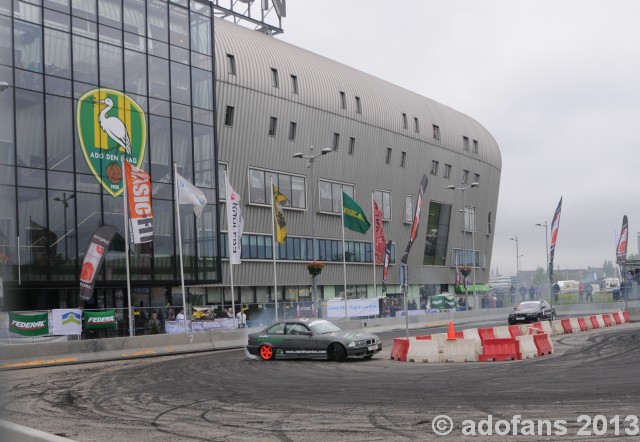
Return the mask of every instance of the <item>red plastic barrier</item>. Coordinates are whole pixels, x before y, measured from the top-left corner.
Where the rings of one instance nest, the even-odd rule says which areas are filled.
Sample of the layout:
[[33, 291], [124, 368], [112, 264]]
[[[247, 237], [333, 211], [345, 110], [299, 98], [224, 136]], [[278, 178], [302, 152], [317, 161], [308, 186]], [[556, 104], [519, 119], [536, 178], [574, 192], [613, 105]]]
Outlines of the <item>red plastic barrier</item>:
[[416, 340], [432, 340], [432, 336], [430, 335], [423, 335], [422, 336], [418, 336], [417, 335]]
[[581, 331], [588, 331], [589, 329], [586, 323], [586, 321], [584, 317], [580, 317], [579, 319], [578, 317], [578, 322]]
[[401, 361], [407, 361], [407, 354], [409, 347], [409, 340], [406, 338], [394, 338], [393, 346], [391, 352], [391, 359]]
[[593, 327], [591, 328], [596, 329], [600, 328], [599, 326], [599, 321], [598, 323], [597, 319], [595, 315], [589, 317], [592, 325]]
[[478, 328], [478, 333], [483, 344], [485, 340], [490, 339], [496, 339], [493, 328]]
[[606, 327], [612, 326], [612, 324], [611, 319], [609, 314], [603, 314], [602, 317]]
[[462, 331], [455, 331], [456, 340], [457, 339], [464, 339], [464, 332]]
[[509, 327], [508, 325], [509, 331], [512, 337], [521, 336], [522, 336], [522, 332], [520, 326], [518, 325], [510, 325]]
[[488, 338], [482, 340], [483, 348], [483, 354], [479, 355], [479, 361], [485, 362], [490, 360], [495, 361], [517, 360], [518, 356], [518, 345], [515, 338]]
[[570, 321], [571, 320], [567, 318], [565, 319], [561, 319], [561, 323], [563, 327], [565, 334], [570, 333], [572, 333], [572, 327]]
[[623, 317], [624, 317], [626, 323], [627, 323], [631, 322], [629, 313], [628, 311], [624, 311], [623, 313]]
[[553, 349], [549, 335], [546, 332], [541, 334], [537, 334], [533, 335], [535, 345], [538, 351], [538, 356], [548, 355], [553, 353]]
[[613, 316], [616, 323], [617, 324], [619, 325], [623, 323], [621, 318], [620, 317], [619, 312], [613, 312]]
[[544, 330], [541, 322], [537, 322], [532, 324], [533, 328], [544, 332]]

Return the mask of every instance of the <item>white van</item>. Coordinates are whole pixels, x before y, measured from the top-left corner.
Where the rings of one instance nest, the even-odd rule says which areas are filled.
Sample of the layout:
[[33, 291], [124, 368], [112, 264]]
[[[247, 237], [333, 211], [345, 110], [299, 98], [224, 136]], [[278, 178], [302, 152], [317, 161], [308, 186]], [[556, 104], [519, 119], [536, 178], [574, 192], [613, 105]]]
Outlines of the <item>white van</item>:
[[607, 292], [611, 292], [615, 289], [619, 289], [620, 287], [620, 282], [619, 278], [604, 278], [601, 284], [601, 291]]
[[575, 280], [567, 280], [565, 281], [558, 281], [558, 284], [560, 288], [560, 293], [564, 294], [569, 293], [577, 293], [579, 289], [579, 282]]

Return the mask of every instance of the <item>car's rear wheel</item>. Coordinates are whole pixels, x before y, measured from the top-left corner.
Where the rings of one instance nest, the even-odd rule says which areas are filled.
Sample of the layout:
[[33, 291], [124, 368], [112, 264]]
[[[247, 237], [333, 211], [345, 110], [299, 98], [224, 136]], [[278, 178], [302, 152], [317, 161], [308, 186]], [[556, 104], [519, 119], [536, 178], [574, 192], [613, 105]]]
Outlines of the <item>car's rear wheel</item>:
[[259, 354], [262, 360], [272, 360], [275, 358], [275, 354], [273, 349], [271, 346], [264, 344], [259, 349]]
[[327, 354], [328, 352], [328, 359], [334, 361], [341, 362], [345, 360], [347, 355], [346, 348], [339, 344], [332, 344], [328, 349]]

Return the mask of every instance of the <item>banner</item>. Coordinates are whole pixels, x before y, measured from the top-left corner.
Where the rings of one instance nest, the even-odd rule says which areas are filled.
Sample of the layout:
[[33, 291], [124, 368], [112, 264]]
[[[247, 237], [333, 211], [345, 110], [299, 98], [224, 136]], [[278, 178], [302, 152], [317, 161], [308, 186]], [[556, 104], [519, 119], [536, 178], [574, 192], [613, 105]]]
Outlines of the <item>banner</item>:
[[115, 309], [112, 309], [99, 312], [95, 312], [83, 311], [84, 329], [89, 330], [95, 329], [112, 328], [117, 328], [117, 321], [115, 315]]
[[408, 256], [413, 243], [417, 235], [419, 223], [419, 219], [425, 191], [428, 183], [428, 179], [426, 173], [421, 180], [417, 202], [415, 211], [411, 233], [409, 241], [407, 245], [404, 253], [401, 259], [401, 263], [407, 264]]
[[142, 170], [132, 165], [128, 162], [124, 160], [125, 177], [126, 183], [130, 238], [131, 243], [136, 244], [151, 242], [153, 240], [152, 209], [152, 197], [150, 176]]
[[82, 331], [82, 310], [78, 309], [52, 309], [52, 335], [79, 335]]
[[96, 277], [100, 270], [111, 241], [116, 233], [116, 228], [110, 225], [103, 225], [96, 230], [90, 241], [85, 254], [80, 276], [80, 291], [79, 296], [81, 300], [87, 301], [91, 299], [93, 295], [93, 291]]
[[207, 202], [207, 200], [203, 192], [176, 172], [177, 199], [179, 204], [188, 204], [192, 205], [196, 217], [200, 216]]
[[384, 260], [384, 265], [382, 281], [383, 288], [382, 289], [383, 292], [386, 292], [386, 284], [390, 262], [391, 256], [392, 241], [390, 240], [389, 240], [386, 245], [385, 249]]
[[343, 192], [343, 209], [344, 227], [353, 231], [364, 234], [367, 232], [371, 225], [367, 219], [361, 207], [347, 194]]
[[[380, 314], [379, 303], [379, 298], [361, 298], [359, 299], [347, 299], [347, 317], [376, 316]], [[345, 300], [332, 299], [327, 301], [327, 318], [345, 318]]]
[[619, 240], [616, 251], [616, 260], [617, 264], [621, 267], [621, 271], [622, 279], [626, 277], [625, 269], [626, 265], [627, 250], [628, 238], [628, 220], [626, 215], [624, 215], [622, 225], [621, 232]]
[[375, 241], [374, 247], [375, 251], [375, 264], [383, 264], [384, 262], [385, 248], [386, 244], [384, 232], [383, 219], [383, 214], [378, 205], [374, 199], [373, 204], [374, 235]]
[[244, 225], [244, 221], [241, 209], [240, 198], [238, 193], [234, 191], [229, 182], [227, 174], [226, 179], [226, 198], [228, 246], [229, 260], [230, 264], [241, 264], [241, 239]]
[[36, 336], [49, 335], [49, 326], [48, 313], [30, 314], [22, 314], [11, 312], [9, 312], [9, 332], [12, 333], [24, 336]]
[[552, 282], [553, 280], [553, 262], [558, 232], [559, 227], [561, 210], [562, 202], [562, 196], [555, 211], [551, 225], [551, 241], [549, 259], [549, 267], [548, 271], [549, 277], [549, 281]]
[[282, 203], [288, 200], [285, 195], [279, 192], [277, 186], [273, 184], [273, 199], [275, 219], [276, 241], [280, 244], [284, 243], [287, 235], [287, 228], [283, 210], [281, 206]]

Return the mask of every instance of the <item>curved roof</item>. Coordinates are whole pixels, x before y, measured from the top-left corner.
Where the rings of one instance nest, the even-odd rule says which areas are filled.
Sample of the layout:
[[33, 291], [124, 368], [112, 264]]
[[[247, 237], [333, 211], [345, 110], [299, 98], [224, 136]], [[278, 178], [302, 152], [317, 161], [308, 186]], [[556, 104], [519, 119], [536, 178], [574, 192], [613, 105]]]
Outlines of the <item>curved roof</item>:
[[[423, 141], [490, 164], [501, 170], [501, 153], [493, 136], [475, 120], [449, 107], [378, 78], [277, 39], [218, 18], [214, 22], [216, 53], [216, 79], [259, 91], [314, 108], [339, 115]], [[463, 136], [479, 142], [478, 154], [464, 149]], [[228, 75], [226, 54], [234, 55], [236, 63], [236, 75]], [[280, 79], [280, 87], [276, 89], [272, 87], [271, 69], [277, 69]], [[290, 82], [290, 74], [298, 78], [299, 94], [292, 93]], [[347, 110], [340, 108], [340, 91], [344, 92], [347, 99]], [[432, 135], [432, 124], [440, 127], [440, 140], [435, 140]], [[362, 113], [356, 113], [355, 96], [360, 97]], [[414, 117], [419, 119], [420, 133], [414, 131]], [[408, 128], [403, 127], [402, 113], [407, 114]]]

